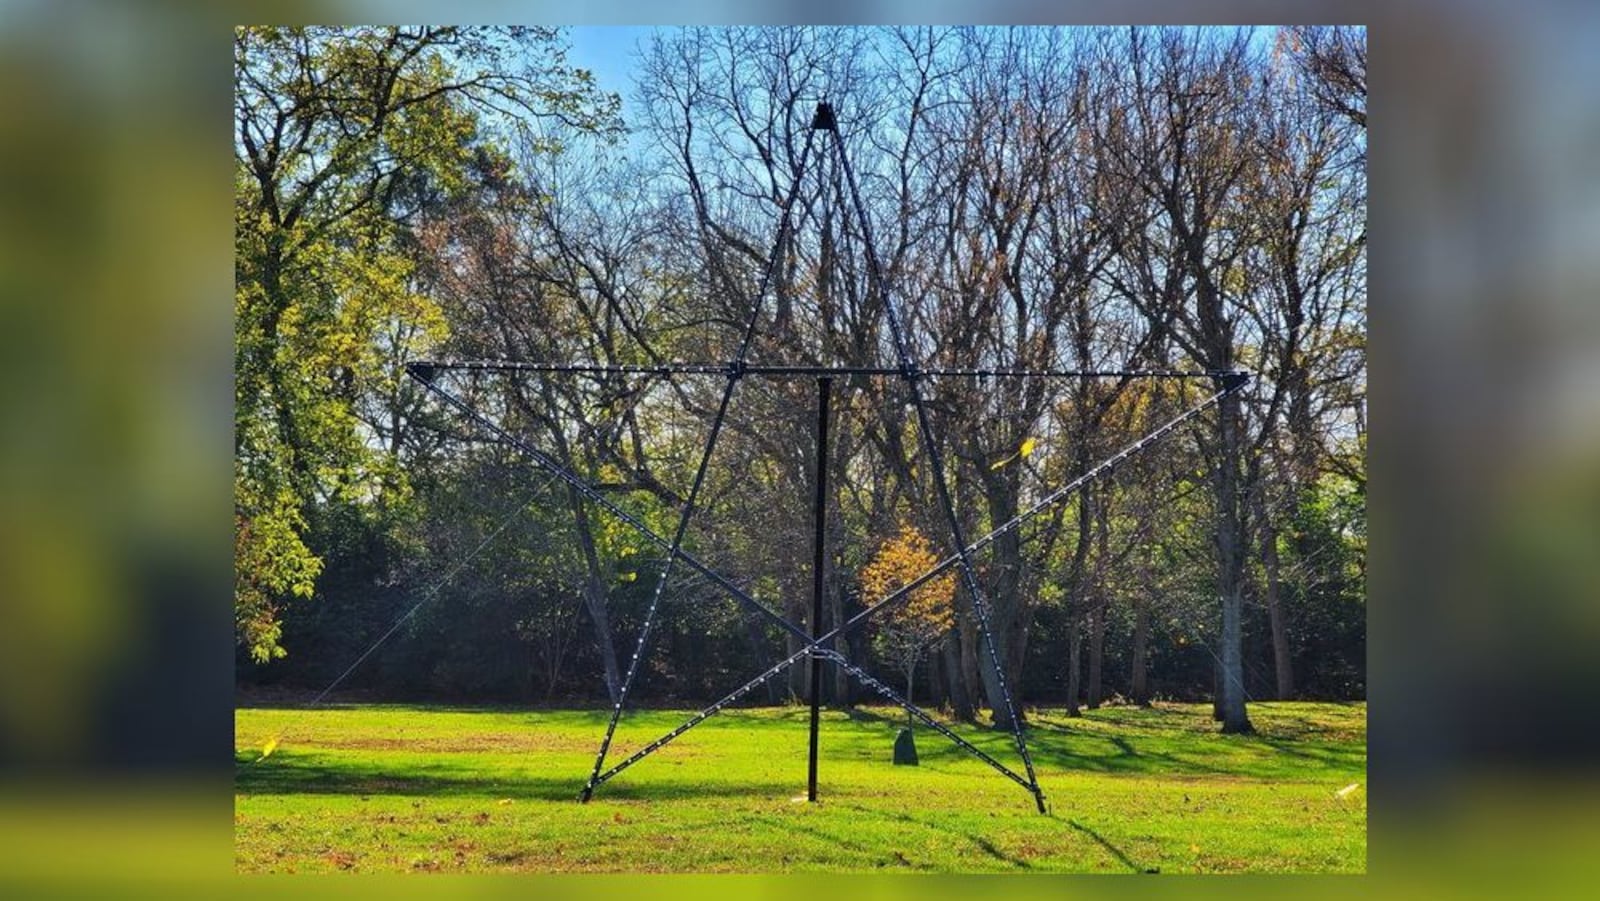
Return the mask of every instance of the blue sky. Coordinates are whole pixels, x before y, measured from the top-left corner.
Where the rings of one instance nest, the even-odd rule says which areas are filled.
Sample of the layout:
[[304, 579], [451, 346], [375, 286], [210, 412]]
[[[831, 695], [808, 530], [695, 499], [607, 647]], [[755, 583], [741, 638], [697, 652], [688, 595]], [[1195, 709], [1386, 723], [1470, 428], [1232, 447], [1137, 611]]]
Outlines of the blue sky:
[[[591, 70], [600, 89], [622, 96], [622, 116], [631, 125], [637, 117], [633, 115], [635, 75], [639, 65], [638, 45], [644, 43], [655, 28], [651, 26], [573, 26], [567, 32], [570, 47], [567, 56], [569, 65]], [[627, 145], [628, 155], [637, 158], [645, 154], [642, 137], [635, 133], [630, 135]]]
[[654, 29], [650, 26], [575, 26], [568, 30], [570, 45], [568, 60], [571, 65], [592, 70], [601, 89], [622, 94], [625, 106], [630, 102], [637, 59], [634, 52], [635, 45], [647, 37]]
[[[621, 95], [623, 119], [631, 125], [637, 123], [634, 94], [639, 67], [639, 46], [647, 43], [651, 34], [659, 30], [674, 30], [663, 26], [568, 26], [565, 30], [569, 46], [567, 57], [569, 65], [590, 70], [601, 89]], [[647, 155], [646, 140], [635, 132], [627, 143], [628, 155], [637, 159]], [[1258, 28], [1254, 34], [1254, 41], [1270, 42], [1274, 33], [1272, 28]]]

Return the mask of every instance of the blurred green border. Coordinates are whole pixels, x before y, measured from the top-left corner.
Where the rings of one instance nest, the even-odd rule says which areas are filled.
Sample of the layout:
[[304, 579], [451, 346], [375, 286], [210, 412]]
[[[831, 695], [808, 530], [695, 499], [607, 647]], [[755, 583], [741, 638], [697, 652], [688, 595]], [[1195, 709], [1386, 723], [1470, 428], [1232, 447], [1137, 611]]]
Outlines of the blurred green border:
[[[1600, 585], [1600, 390], [1594, 390], [1600, 255], [1593, 253], [1600, 118], [1592, 102], [1594, 13], [1577, 4], [1324, 4], [1145, 3], [1116, 7], [1116, 14], [1149, 19], [1368, 21], [1379, 95], [1372, 106], [1374, 515], [1371, 877], [1088, 878], [648, 877], [301, 879], [231, 875], [231, 646], [229, 553], [231, 275], [228, 28], [235, 21], [438, 17], [420, 4], [148, 5], [0, 0], [0, 412], [0, 749], [0, 894], [11, 897], [339, 894], [498, 896], [536, 892], [774, 898], [845, 892], [866, 897], [1256, 894], [1331, 897], [1381, 890], [1409, 898], [1580, 895], [1595, 869], [1597, 770], [1595, 585]], [[1105, 5], [1040, 3], [930, 10], [943, 16], [1105, 18]], [[452, 16], [557, 20], [571, 6], [456, 3]], [[721, 5], [651, 5], [637, 16], [685, 21], [723, 14]], [[824, 16], [836, 8], [794, 4], [755, 12], [780, 17]], [[904, 16], [926, 8], [905, 2], [836, 9]], [[584, 7], [592, 25], [629, 18], [621, 7]]]

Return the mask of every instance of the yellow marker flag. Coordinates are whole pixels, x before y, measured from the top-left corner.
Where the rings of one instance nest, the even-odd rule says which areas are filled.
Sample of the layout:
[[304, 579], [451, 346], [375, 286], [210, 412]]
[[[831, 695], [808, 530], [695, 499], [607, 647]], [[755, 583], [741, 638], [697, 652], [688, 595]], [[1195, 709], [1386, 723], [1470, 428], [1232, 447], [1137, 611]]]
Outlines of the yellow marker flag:
[[1020, 458], [1025, 458], [1031, 455], [1036, 445], [1036, 439], [1029, 437], [1022, 442], [1018, 452], [991, 465], [991, 471], [997, 470]]

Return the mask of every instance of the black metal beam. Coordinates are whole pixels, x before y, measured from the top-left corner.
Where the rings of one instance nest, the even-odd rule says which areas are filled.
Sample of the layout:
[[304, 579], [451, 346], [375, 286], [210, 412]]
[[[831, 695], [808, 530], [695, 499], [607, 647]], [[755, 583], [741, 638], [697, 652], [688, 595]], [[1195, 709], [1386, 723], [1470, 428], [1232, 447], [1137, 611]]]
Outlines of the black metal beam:
[[848, 662], [840, 653], [819, 648], [808, 647], [767, 670], [711, 705], [699, 711], [682, 724], [636, 751], [627, 758], [615, 764], [598, 778], [596, 786], [604, 783], [704, 721], [782, 672], [795, 662], [809, 655], [832, 662], [854, 677], [864, 685], [876, 691], [969, 753], [1024, 788], [1030, 788], [1027, 780], [905, 699], [861, 668]]
[[[585, 799], [600, 785], [810, 654], [828, 654], [842, 667], [866, 684], [870, 676], [838, 655], [821, 650], [821, 646], [869, 621], [871, 617], [902, 602], [910, 593], [961, 561], [959, 555], [950, 555], [924, 574], [822, 635], [812, 637], [679, 547], [674, 555], [740, 601], [804, 642], [803, 647], [690, 719], [592, 779], [580, 796]], [[1220, 401], [1223, 396], [1243, 386], [1240, 381], [1227, 386], [1059, 488], [964, 549], [972, 554], [1069, 496], [1092, 479], [1097, 478]], [[431, 380], [413, 370], [412, 375], [423, 386], [495, 434], [500, 439], [524, 452], [545, 470], [569, 483], [590, 501], [599, 504], [651, 542], [670, 550], [671, 543], [548, 455], [504, 429]], [[940, 730], [965, 749], [1029, 790], [1031, 783], [948, 730]], [[904, 704], [914, 715], [918, 712]]]
[[[829, 376], [904, 376], [903, 367], [782, 365], [727, 362], [683, 362], [647, 365], [611, 364], [559, 364], [506, 360], [442, 361], [420, 360], [407, 363], [407, 369], [422, 381], [430, 380], [436, 372], [464, 371], [642, 375], [728, 375], [733, 373], [752, 376], [810, 378]], [[1123, 378], [1236, 380], [1249, 375], [1243, 371], [1160, 369], [1155, 370], [1115, 369], [1075, 370], [1071, 369], [955, 368], [916, 368], [917, 375], [927, 377], [1006, 378]]]
[[[601, 493], [600, 489], [530, 443], [512, 434], [475, 410], [467, 403], [436, 384], [424, 382], [425, 387], [492, 433], [498, 441], [521, 451], [547, 472], [567, 483], [587, 500], [607, 511], [657, 547], [672, 553], [672, 542], [638, 518]], [[784, 629], [803, 643], [810, 637], [805, 631], [762, 603], [680, 546], [675, 553], [676, 558], [769, 621]]]
[[856, 211], [863, 239], [862, 244], [871, 286], [875, 289], [890, 330], [909, 401], [915, 412], [919, 436], [935, 490], [946, 519], [958, 559], [961, 578], [977, 620], [993, 685], [1000, 695], [998, 707], [1003, 709], [1027, 776], [1027, 787], [1033, 795], [1039, 814], [1046, 814], [1047, 804], [1037, 778], [1021, 724], [1020, 714], [1009, 688], [987, 610], [988, 605], [976, 574], [976, 569], [966, 550], [966, 538], [951, 495], [941, 448], [933, 433], [928, 406], [922, 394], [921, 373], [911, 353], [906, 324], [902, 323], [888, 285], [888, 277], [877, 257], [869, 217], [841, 138], [836, 130], [834, 144], [850, 199]]
[[[601, 775], [595, 785], [605, 782], [809, 655], [833, 653], [821, 650], [821, 645], [859, 627], [876, 615], [902, 602], [916, 589], [961, 562], [962, 554], [951, 554], [924, 573], [827, 632], [814, 638], [802, 648], [695, 715], [683, 724], [642, 748]], [[1226, 395], [1243, 385], [1239, 383], [1220, 390], [1054, 491], [965, 548], [966, 554], [976, 553], [1004, 534], [1015, 529], [1066, 498], [1089, 482], [1108, 473], [1121, 463], [1218, 403]], [[1032, 793], [1037, 803], [1044, 801], [1035, 779], [1025, 779], [947, 730], [941, 730], [972, 753]], [[837, 663], [866, 683], [871, 677], [834, 654]]]
[[[829, 409], [831, 378], [822, 377], [817, 380], [817, 435], [815, 453], [814, 537], [813, 560], [813, 597], [810, 631], [813, 644], [820, 633], [823, 604], [826, 519]], [[809, 802], [817, 801], [819, 722], [821, 684], [820, 659], [813, 655], [810, 668], [810, 723], [807, 797]]]
[[[602, 784], [809, 655], [831, 653], [837, 664], [864, 681], [871, 678], [838, 655], [822, 650], [822, 645], [864, 624], [874, 616], [902, 602], [915, 590], [960, 562], [960, 555], [951, 554], [924, 573], [827, 632], [808, 641], [803, 647], [692, 717], [688, 721], [640, 749], [602, 774], [594, 784]], [[1015, 529], [1063, 500], [1089, 482], [1108, 473], [1118, 465], [1216, 404], [1236, 386], [1220, 390], [1049, 494], [1027, 509], [972, 543], [964, 550], [969, 554], [978, 552], [1002, 535]], [[1025, 779], [955, 735], [943, 730], [959, 744], [1032, 792], [1037, 781]], [[799, 630], [785, 620], [784, 624], [792, 633]]]
[[824, 101], [817, 104], [811, 126], [812, 130], [837, 131], [837, 124], [835, 114], [831, 104]]
[[[873, 246], [870, 225], [830, 104], [819, 103], [811, 130], [831, 132], [846, 186], [861, 224], [871, 288], [880, 296], [894, 344], [897, 367], [750, 364], [745, 360], [757, 330], [762, 303], [790, 226], [790, 209], [803, 181], [798, 172], [782, 210], [773, 249], [736, 354], [727, 362], [679, 362], [644, 365], [583, 363], [561, 364], [515, 361], [414, 361], [406, 366], [409, 375], [532, 456], [543, 467], [574, 485], [585, 498], [602, 505], [668, 551], [639, 635], [638, 644], [582, 795], [584, 801], [604, 782], [801, 659], [811, 658], [808, 799], [816, 801], [821, 663], [827, 659], [902, 706], [1031, 792], [1042, 814], [1046, 804], [1004, 675], [970, 555], [1055, 503], [1242, 386], [1250, 376], [1240, 371], [1160, 369], [1071, 370], [999, 368], [920, 368], [911, 355], [907, 322], [901, 321]], [[984, 379], [1089, 378], [1212, 379], [1218, 392], [969, 545], [955, 512], [940, 450], [934, 440], [921, 386], [924, 376]], [[569, 373], [583, 375], [715, 375], [727, 380], [688, 496], [670, 542], [603, 497], [586, 482], [547, 455], [517, 439], [435, 383], [440, 372], [453, 371]], [[812, 617], [809, 635], [685, 552], [681, 546], [734, 389], [743, 376], [816, 378], [819, 388]], [[836, 376], [897, 376], [904, 379], [940, 501], [948, 518], [956, 552], [928, 572], [824, 633], [821, 628], [825, 528], [828, 412], [831, 379]], [[659, 739], [602, 772], [624, 704], [642, 658], [664, 586], [679, 559], [802, 640], [804, 647]], [[1002, 702], [1010, 716], [1013, 736], [1027, 774], [1024, 778], [950, 731], [825, 644], [909, 596], [916, 587], [958, 565], [975, 611]], [[813, 145], [809, 133], [799, 162], [802, 172]]]
[[775, 275], [791, 225], [791, 212], [802, 183], [801, 177], [812, 147], [812, 141], [809, 133], [797, 166], [797, 175], [783, 204], [778, 227], [763, 276], [754, 296], [748, 320], [735, 356], [725, 369], [726, 382], [702, 452], [690, 492], [687, 497], [642, 624], [634, 653], [614, 706], [604, 737], [598, 750], [589, 781], [580, 798], [585, 802], [589, 800], [601, 772], [634, 679], [643, 660], [656, 613], [667, 582], [680, 555], [680, 550], [690, 522], [734, 392], [742, 377], [746, 356], [753, 343], [766, 293]]

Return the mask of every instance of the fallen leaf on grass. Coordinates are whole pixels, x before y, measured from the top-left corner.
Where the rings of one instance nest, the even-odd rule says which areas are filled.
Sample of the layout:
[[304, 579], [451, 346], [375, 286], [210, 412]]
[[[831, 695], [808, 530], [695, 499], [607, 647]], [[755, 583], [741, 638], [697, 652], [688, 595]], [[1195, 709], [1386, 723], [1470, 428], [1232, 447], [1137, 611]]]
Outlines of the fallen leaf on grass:
[[1348, 796], [1359, 788], [1359, 783], [1352, 783], [1334, 792], [1335, 797], [1342, 799]]
[[342, 870], [348, 870], [354, 867], [356, 859], [353, 854], [346, 852], [332, 851], [324, 855], [325, 859], [332, 864]]

